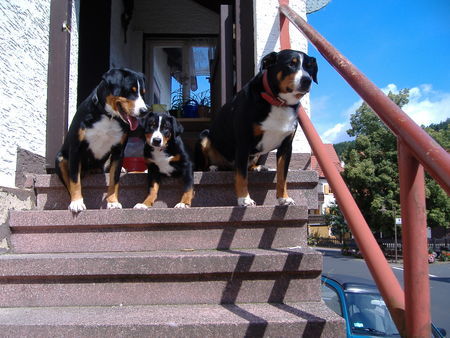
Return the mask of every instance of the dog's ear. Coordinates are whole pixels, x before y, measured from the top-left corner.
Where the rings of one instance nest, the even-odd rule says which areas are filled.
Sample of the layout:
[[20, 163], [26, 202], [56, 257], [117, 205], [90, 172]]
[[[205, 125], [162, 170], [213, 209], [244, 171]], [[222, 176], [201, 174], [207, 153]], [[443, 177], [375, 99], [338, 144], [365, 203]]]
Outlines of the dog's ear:
[[171, 121], [173, 128], [173, 132], [174, 130], [175, 137], [180, 135], [184, 132], [184, 128], [183, 127], [180, 123], [174, 116], [170, 116]]
[[261, 71], [276, 63], [278, 54], [277, 52], [272, 52], [263, 57], [262, 61], [261, 59], [261, 64], [260, 69]]
[[138, 119], [139, 124], [144, 130], [146, 126], [147, 124], [147, 120], [148, 122], [149, 117], [153, 115], [153, 112], [150, 106], [147, 105], [148, 111], [145, 115], [139, 118]]
[[318, 66], [315, 58], [313, 57], [308, 56], [306, 60], [305, 60], [307, 63], [306, 67], [312, 78], [315, 83], [318, 84], [317, 76], [318, 70]]
[[103, 81], [105, 82], [107, 87], [113, 96], [120, 96], [124, 75], [122, 69], [110, 69], [109, 71], [105, 73], [102, 77]]

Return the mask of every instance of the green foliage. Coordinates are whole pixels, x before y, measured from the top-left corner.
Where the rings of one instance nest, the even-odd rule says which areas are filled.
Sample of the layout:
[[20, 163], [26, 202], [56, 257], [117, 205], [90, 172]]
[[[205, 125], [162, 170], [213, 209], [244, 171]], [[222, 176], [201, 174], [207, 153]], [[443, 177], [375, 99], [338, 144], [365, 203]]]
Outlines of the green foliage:
[[342, 243], [345, 234], [350, 232], [349, 228], [341, 211], [336, 203], [332, 203], [329, 208], [329, 213], [325, 215], [325, 224], [331, 227], [331, 231], [334, 236], [338, 237]]
[[340, 158], [342, 154], [354, 148], [355, 141], [344, 141], [333, 145], [336, 152], [339, 157]]
[[[369, 225], [373, 231], [381, 231], [388, 236], [393, 234], [394, 218], [400, 214], [399, 197], [399, 183], [397, 157], [397, 139], [380, 120], [367, 104], [363, 103], [351, 117], [351, 128], [347, 133], [355, 138], [353, 146], [345, 147], [341, 157], [345, 164], [343, 175], [351, 192]], [[434, 226], [441, 225], [449, 227], [450, 219], [450, 199], [434, 180], [427, 178], [426, 183], [428, 226]], [[449, 119], [444, 123], [430, 126], [426, 130], [446, 149], [450, 149], [450, 142]], [[396, 94], [389, 93], [388, 96], [400, 107], [408, 103], [409, 97], [409, 90], [405, 89]]]
[[426, 181], [426, 198], [427, 220], [427, 225], [431, 227], [439, 226], [450, 227], [450, 199], [442, 188], [437, 184], [435, 180], [431, 178], [427, 174]]
[[442, 251], [441, 253], [440, 260], [445, 262], [446, 261], [450, 261], [450, 252], [448, 251]]

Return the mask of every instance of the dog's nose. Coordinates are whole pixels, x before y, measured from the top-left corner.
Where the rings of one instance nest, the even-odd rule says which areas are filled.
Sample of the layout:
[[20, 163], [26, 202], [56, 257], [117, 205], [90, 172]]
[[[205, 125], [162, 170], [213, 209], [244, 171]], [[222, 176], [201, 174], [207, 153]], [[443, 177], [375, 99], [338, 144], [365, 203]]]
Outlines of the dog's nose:
[[146, 113], [148, 112], [148, 108], [146, 107], [141, 107], [139, 110], [139, 114], [141, 115]]
[[161, 138], [154, 138], [152, 141], [152, 145], [156, 146], [160, 146], [162, 141]]
[[310, 88], [312, 81], [310, 77], [302, 77], [300, 83], [300, 87], [301, 91], [308, 91]]

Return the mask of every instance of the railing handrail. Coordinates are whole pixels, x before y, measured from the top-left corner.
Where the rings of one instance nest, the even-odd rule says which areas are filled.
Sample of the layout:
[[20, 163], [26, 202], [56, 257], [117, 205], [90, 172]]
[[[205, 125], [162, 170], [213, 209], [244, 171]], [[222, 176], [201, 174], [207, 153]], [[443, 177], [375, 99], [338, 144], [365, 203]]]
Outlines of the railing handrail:
[[[323, 144], [304, 109], [300, 106], [298, 113], [300, 124], [334, 192], [341, 210], [352, 231], [369, 269], [385, 301], [401, 335], [406, 336], [424, 337], [429, 336], [431, 327], [430, 306], [426, 237], [426, 218], [424, 186], [424, 167], [435, 180], [450, 194], [450, 155], [440, 146], [361, 72], [288, 6], [288, 0], [279, 0], [281, 16], [280, 22], [285, 23], [284, 16], [299, 29], [319, 51], [324, 57], [367, 103], [397, 137], [398, 143], [401, 213], [405, 225], [403, 242], [404, 248], [404, 270], [405, 288], [404, 292], [377, 243], [369, 227], [343, 179], [328, 157]], [[290, 48], [290, 40], [285, 36], [280, 36], [281, 49]]]
[[[440, 185], [450, 195], [450, 154], [444, 149], [427, 133], [420, 127], [401, 109], [393, 102], [373, 83], [361, 72], [318, 33], [299, 16], [287, 5], [280, 5], [280, 10], [300, 31], [304, 33], [309, 40], [319, 51], [323, 56], [352, 87], [375, 112], [397, 137], [401, 139], [425, 169]], [[290, 20], [294, 16], [303, 21], [300, 28], [299, 21]]]

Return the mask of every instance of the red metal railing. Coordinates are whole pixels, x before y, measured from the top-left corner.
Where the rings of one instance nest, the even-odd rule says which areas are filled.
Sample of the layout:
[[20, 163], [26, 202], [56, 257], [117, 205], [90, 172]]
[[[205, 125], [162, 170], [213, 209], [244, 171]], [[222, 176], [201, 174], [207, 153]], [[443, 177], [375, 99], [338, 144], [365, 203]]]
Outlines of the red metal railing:
[[[323, 144], [305, 111], [301, 108], [298, 112], [300, 123], [321, 167], [335, 194], [339, 205], [349, 225], [372, 275], [387, 305], [401, 335], [409, 337], [430, 337], [430, 304], [427, 253], [426, 224], [424, 185], [424, 169], [450, 194], [450, 155], [441, 147], [362, 73], [316, 31], [288, 6], [288, 0], [280, 0], [280, 23], [287, 19], [306, 36], [325, 58], [367, 103], [398, 138], [401, 213], [403, 226], [404, 268], [404, 293], [341, 176], [328, 158]], [[289, 38], [281, 36], [281, 49], [291, 48]]]

